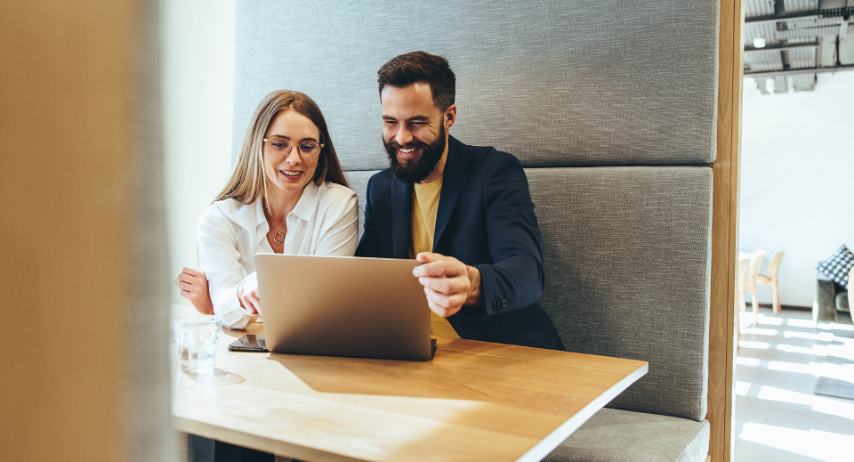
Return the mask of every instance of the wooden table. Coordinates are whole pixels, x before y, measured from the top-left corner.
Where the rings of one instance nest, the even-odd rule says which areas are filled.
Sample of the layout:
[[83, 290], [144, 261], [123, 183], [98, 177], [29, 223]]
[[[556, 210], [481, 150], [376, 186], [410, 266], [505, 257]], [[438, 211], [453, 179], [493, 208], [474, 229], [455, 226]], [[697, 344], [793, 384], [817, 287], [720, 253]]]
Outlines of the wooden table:
[[[424, 362], [231, 352], [226, 347], [241, 332], [221, 336], [216, 368], [242, 376], [244, 382], [228, 385], [205, 385], [178, 371], [173, 392], [173, 417], [177, 430], [302, 460], [371, 461], [541, 460], [591, 416], [648, 371], [647, 362], [456, 339], [438, 341], [435, 359]], [[252, 324], [249, 331], [259, 332], [260, 324]]]

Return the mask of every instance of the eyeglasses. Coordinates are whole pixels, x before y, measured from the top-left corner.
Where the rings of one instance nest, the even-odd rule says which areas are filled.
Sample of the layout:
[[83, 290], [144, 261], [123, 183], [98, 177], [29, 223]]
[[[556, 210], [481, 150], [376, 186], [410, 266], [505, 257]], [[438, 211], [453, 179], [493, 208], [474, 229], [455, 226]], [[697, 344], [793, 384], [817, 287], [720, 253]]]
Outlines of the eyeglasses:
[[[288, 156], [292, 151], [295, 144], [287, 138], [274, 137], [262, 139], [276, 155]], [[308, 139], [296, 143], [298, 153], [301, 158], [306, 160], [316, 158], [319, 154], [324, 145], [313, 140]]]

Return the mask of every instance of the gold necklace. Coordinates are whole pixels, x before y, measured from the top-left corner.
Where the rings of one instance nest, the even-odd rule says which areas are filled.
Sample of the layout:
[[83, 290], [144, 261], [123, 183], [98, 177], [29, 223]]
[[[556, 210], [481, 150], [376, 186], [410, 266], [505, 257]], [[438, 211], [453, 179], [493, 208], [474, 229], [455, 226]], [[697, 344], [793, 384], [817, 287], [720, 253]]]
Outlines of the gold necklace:
[[276, 231], [273, 237], [274, 244], [275, 243], [279, 245], [284, 245], [285, 233], [281, 231]]

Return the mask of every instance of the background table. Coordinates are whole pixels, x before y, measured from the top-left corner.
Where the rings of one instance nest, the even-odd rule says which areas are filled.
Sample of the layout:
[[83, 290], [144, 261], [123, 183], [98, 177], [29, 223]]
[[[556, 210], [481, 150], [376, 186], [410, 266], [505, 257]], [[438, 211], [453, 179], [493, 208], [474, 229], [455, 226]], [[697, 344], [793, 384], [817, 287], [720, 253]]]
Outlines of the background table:
[[[241, 332], [221, 336], [216, 368], [242, 376], [243, 382], [227, 385], [199, 384], [183, 373], [177, 371], [173, 395], [173, 413], [177, 430], [290, 457], [308, 460], [421, 460], [426, 461], [479, 460], [540, 460], [592, 415], [647, 372], [647, 362], [457, 339], [439, 339], [434, 360], [424, 362], [255, 353], [228, 352], [227, 345]], [[250, 332], [260, 333], [259, 324], [252, 324]]]

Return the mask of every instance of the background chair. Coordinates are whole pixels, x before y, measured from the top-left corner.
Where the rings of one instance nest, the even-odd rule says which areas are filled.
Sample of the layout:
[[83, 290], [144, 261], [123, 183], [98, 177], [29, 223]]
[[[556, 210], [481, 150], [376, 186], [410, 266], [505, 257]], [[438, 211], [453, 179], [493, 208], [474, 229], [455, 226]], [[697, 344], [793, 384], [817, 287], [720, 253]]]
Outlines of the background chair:
[[781, 310], [779, 291], [779, 282], [778, 277], [779, 269], [784, 253], [782, 251], [774, 254], [769, 263], [767, 269], [767, 274], [757, 274], [754, 281], [754, 286], [763, 285], [767, 285], [771, 287], [772, 291], [772, 299], [773, 311], [778, 314]]
[[735, 313], [734, 320], [734, 340], [737, 350], [739, 343], [739, 337], [741, 329], [741, 314], [745, 308], [745, 303], [744, 288], [750, 265], [750, 254], [739, 252], [738, 263], [738, 271], [737, 276]]
[[[749, 265], [743, 281], [743, 285], [742, 289], [743, 293], [750, 293], [752, 298], [751, 300], [753, 315], [753, 320], [754, 326], [758, 321], [758, 314], [759, 304], [758, 306], [757, 281], [759, 271], [765, 259], [766, 251], [764, 250], [758, 250], [751, 253], [749, 259]], [[744, 301], [743, 294], [742, 296], [742, 302]]]

